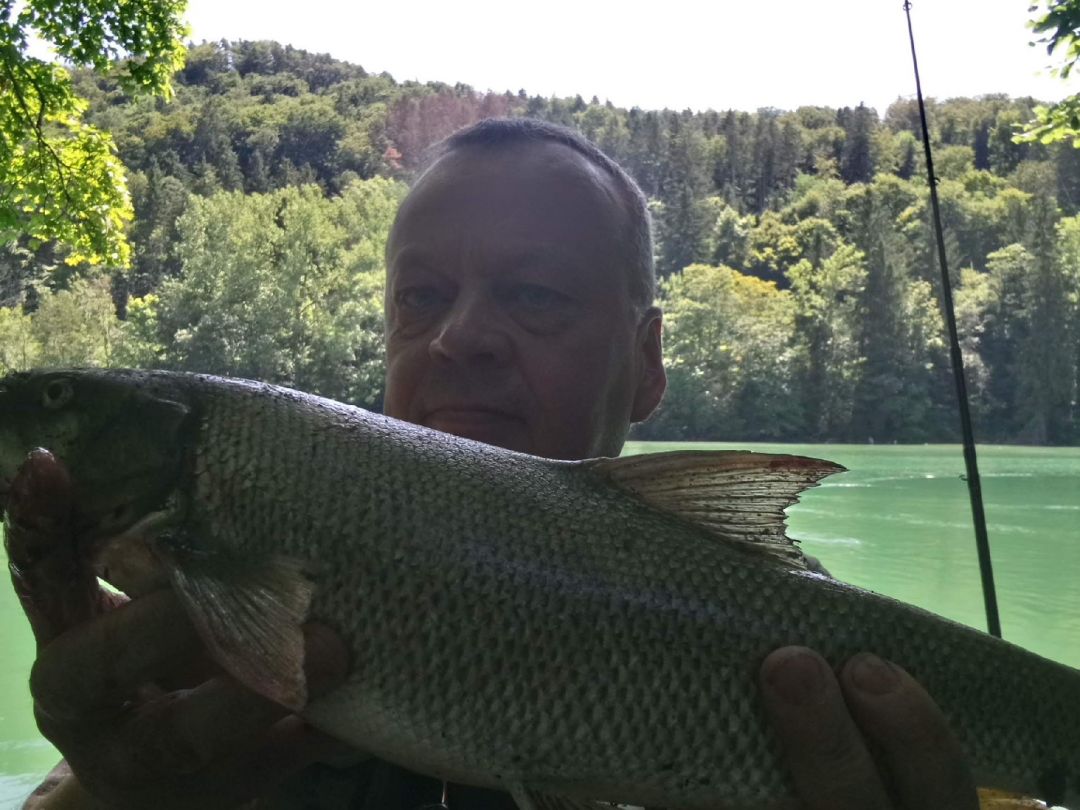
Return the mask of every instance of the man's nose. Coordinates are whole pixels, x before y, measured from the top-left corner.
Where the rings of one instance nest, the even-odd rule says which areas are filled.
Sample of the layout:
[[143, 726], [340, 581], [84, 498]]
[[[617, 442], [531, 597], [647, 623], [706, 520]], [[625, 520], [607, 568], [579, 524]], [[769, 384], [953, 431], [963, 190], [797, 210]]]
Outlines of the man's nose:
[[498, 366], [506, 364], [510, 359], [512, 352], [511, 342], [494, 302], [479, 294], [459, 297], [447, 313], [443, 322], [430, 344], [429, 351], [433, 359], [452, 362]]

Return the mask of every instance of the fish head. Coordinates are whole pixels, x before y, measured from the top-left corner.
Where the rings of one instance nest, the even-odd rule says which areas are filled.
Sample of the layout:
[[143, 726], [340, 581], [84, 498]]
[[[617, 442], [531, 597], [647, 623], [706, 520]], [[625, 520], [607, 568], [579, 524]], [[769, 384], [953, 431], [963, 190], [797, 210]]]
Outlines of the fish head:
[[179, 480], [185, 466], [185, 432], [193, 419], [182, 388], [166, 375], [100, 370], [48, 370], [17, 373], [0, 379], [0, 510], [5, 505], [12, 480], [30, 451], [44, 447], [64, 463], [72, 475], [75, 516], [81, 531], [99, 536], [117, 534], [160, 506]]

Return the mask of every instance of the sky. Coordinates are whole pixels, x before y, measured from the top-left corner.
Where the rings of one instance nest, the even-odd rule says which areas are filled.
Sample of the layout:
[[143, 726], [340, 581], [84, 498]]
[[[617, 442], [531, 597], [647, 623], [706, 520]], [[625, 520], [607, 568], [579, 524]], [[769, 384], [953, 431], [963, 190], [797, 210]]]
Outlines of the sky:
[[[357, 0], [189, 0], [188, 18], [192, 41], [270, 39], [358, 64], [370, 72], [388, 72], [397, 80], [464, 82], [481, 91], [525, 90], [531, 95], [597, 97], [623, 107], [755, 110], [766, 106], [789, 110], [802, 105], [849, 106], [865, 103], [882, 113], [897, 97], [914, 98], [914, 82], [903, 0], [651, 0], [547, 0], [523, 4], [505, 0], [410, 0], [406, 2], [361, 2]], [[1026, 26], [1029, 0], [912, 0], [912, 16], [925, 95], [938, 98], [996, 93], [1053, 100], [1080, 90], [1076, 81], [1063, 82], [1045, 73], [1052, 60], [1042, 47], [1029, 47], [1033, 34]]]

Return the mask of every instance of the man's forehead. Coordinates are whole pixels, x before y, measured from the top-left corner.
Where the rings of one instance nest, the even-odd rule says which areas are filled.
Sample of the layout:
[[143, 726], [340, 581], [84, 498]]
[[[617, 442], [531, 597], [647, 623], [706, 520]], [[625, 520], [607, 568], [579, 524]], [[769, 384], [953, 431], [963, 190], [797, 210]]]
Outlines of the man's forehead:
[[[519, 241], [498, 241], [481, 247], [501, 264], [511, 264], [516, 267], [541, 269], [577, 263], [580, 257], [559, 243], [524, 239]], [[395, 266], [424, 267], [436, 266], [446, 259], [442, 245], [430, 244], [422, 238], [396, 244], [390, 258]]]
[[423, 195], [431, 189], [451, 190], [462, 183], [475, 187], [485, 185], [495, 192], [503, 189], [516, 192], [522, 185], [527, 189], [538, 182], [560, 185], [570, 190], [599, 192], [607, 203], [619, 203], [607, 173], [573, 148], [554, 141], [525, 141], [493, 146], [467, 146], [454, 149], [439, 158], [420, 176], [405, 200]]
[[532, 142], [527, 144], [489, 148], [467, 147], [450, 152], [428, 169], [417, 181], [401, 205], [391, 233], [388, 255], [396, 254], [407, 243], [471, 239], [480, 234], [488, 241], [498, 242], [505, 251], [548, 256], [562, 245], [565, 252], [576, 252], [587, 241], [592, 248], [607, 252], [621, 236], [623, 213], [618, 197], [602, 172], [574, 150], [556, 142]]

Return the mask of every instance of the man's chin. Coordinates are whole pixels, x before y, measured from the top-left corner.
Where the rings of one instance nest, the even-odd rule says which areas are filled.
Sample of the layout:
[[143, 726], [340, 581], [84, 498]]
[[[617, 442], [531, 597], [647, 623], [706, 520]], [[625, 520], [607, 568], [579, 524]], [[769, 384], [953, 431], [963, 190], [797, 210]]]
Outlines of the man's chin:
[[430, 428], [468, 439], [520, 452], [530, 452], [531, 444], [525, 422], [517, 417], [486, 411], [455, 411], [451, 412], [435, 412], [424, 419], [423, 424]]

